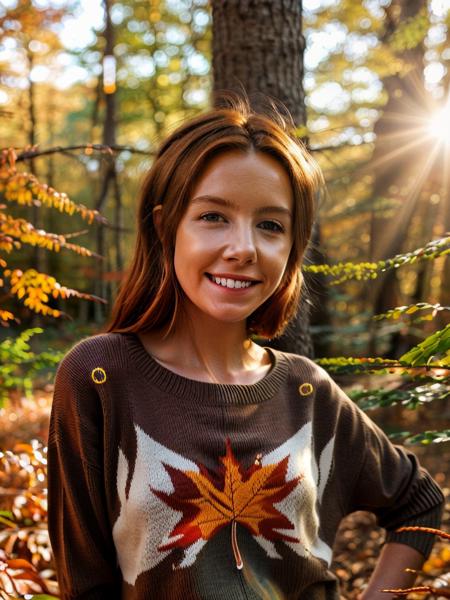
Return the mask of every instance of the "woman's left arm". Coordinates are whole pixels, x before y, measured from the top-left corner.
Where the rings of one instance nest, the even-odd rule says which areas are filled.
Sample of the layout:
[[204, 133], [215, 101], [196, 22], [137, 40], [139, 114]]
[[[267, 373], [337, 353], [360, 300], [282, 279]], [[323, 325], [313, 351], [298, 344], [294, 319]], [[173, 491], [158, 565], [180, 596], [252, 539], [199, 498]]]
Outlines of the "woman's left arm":
[[395, 598], [396, 594], [388, 594], [380, 591], [384, 589], [392, 589], [407, 588], [413, 586], [416, 577], [416, 573], [405, 572], [406, 569], [420, 570], [425, 560], [424, 556], [419, 552], [410, 546], [399, 543], [391, 542], [384, 545], [381, 551], [380, 556], [375, 569], [369, 581], [368, 586], [357, 598], [357, 600], [385, 600], [391, 598]]
[[[416, 573], [405, 570], [419, 571], [430, 553], [435, 536], [426, 532], [398, 532], [394, 529], [387, 532], [387, 541], [381, 551], [376, 567], [370, 578], [367, 588], [358, 596], [356, 600], [379, 600], [399, 597], [394, 594], [382, 593], [382, 589], [398, 589], [409, 588], [413, 586], [416, 578]], [[405, 524], [414, 527], [420, 526], [426, 528], [436, 529], [440, 526], [442, 510], [442, 505], [432, 508]], [[414, 546], [420, 547], [421, 551], [417, 550]]]

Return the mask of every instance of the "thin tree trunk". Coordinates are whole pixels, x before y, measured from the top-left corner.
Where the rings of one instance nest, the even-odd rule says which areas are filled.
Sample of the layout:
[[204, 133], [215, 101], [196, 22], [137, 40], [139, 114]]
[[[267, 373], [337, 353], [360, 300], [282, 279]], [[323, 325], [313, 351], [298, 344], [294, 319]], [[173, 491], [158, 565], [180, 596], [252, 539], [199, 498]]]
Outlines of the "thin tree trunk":
[[95, 92], [95, 97], [92, 110], [91, 117], [91, 139], [94, 143], [94, 132], [98, 124], [99, 118], [99, 109], [102, 96], [102, 79], [100, 76], [97, 81], [97, 84]]
[[[104, 227], [98, 225], [97, 232], [97, 253], [105, 258], [105, 260], [98, 261], [96, 265], [95, 294], [106, 299], [111, 298], [110, 283], [105, 279], [106, 254], [109, 250], [105, 240], [106, 232]], [[103, 126], [103, 135], [102, 144], [109, 146], [114, 146], [116, 142], [116, 93], [104, 93], [105, 105], [105, 114]], [[103, 181], [95, 209], [103, 213], [109, 190], [114, 188], [114, 183], [117, 176], [114, 156], [108, 156], [103, 165]], [[115, 42], [114, 28], [111, 19], [111, 0], [103, 0], [105, 15], [105, 46], [104, 55], [113, 55]], [[104, 304], [95, 302], [95, 322], [101, 324], [104, 319]], [[120, 234], [115, 239], [117, 244], [116, 249], [117, 255], [121, 256]], [[121, 214], [116, 205], [116, 216]], [[115, 194], [115, 198], [120, 200], [120, 195]]]
[[[305, 45], [302, 29], [302, 0], [212, 0], [213, 30], [213, 88], [216, 103], [218, 99], [217, 92], [224, 90], [232, 90], [241, 93], [243, 89], [249, 97], [253, 108], [257, 111], [264, 109], [265, 103], [263, 95], [282, 102], [291, 114], [297, 126], [304, 125], [306, 121], [303, 82], [303, 56]], [[286, 351], [310, 356], [314, 353], [309, 327], [309, 317], [308, 304], [303, 296], [297, 314], [283, 335], [263, 344]]]
[[[114, 188], [115, 210], [115, 226], [114, 230], [115, 246], [115, 255], [114, 268], [115, 272], [122, 272], [124, 268], [124, 259], [122, 251], [122, 238], [124, 227], [123, 209], [121, 189], [117, 173], [118, 172], [114, 172], [114, 182], [113, 180]], [[111, 284], [110, 289], [111, 295], [109, 301], [111, 306], [112, 301], [117, 291], [118, 285], [118, 281], [114, 280]]]
[[[402, 251], [404, 241], [417, 205], [427, 173], [423, 168], [425, 149], [423, 144], [416, 144], [412, 131], [417, 127], [417, 117], [423, 109], [423, 103], [426, 96], [423, 79], [423, 47], [420, 45], [412, 49], [403, 51], [399, 56], [405, 63], [404, 73], [387, 77], [383, 82], [388, 99], [381, 116], [374, 128], [377, 139], [372, 161], [375, 182], [372, 192], [374, 207], [371, 217], [370, 250], [369, 260], [374, 261], [388, 258]], [[374, 314], [382, 313], [401, 303], [396, 271], [390, 271], [365, 287], [373, 305]], [[401, 23], [417, 14], [426, 7], [426, 0], [394, 0], [386, 10], [386, 27], [384, 39], [387, 41]], [[386, 198], [397, 200], [399, 204], [394, 218], [387, 218], [375, 208], [377, 202]], [[369, 351], [371, 355], [377, 354], [377, 326], [374, 322], [371, 328]], [[395, 347], [391, 348], [386, 354], [390, 356], [395, 356]]]

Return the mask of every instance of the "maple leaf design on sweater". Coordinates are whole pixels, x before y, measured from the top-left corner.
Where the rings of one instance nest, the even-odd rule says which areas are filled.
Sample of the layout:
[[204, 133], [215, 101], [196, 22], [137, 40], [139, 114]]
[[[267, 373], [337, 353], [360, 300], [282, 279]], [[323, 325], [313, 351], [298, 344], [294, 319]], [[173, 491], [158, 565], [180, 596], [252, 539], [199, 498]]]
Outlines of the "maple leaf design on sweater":
[[[183, 557], [177, 567], [187, 568], [193, 565], [209, 539], [200, 535], [194, 524], [188, 522], [188, 509], [195, 515], [198, 507], [193, 503], [182, 510], [173, 508], [170, 503], [175, 501], [177, 484], [180, 488], [180, 474], [191, 473], [184, 481], [189, 487], [192, 500], [198, 495], [199, 485], [205, 486], [213, 497], [225, 487], [224, 474], [208, 472], [191, 460], [159, 443], [135, 423], [136, 443], [136, 456], [132, 467], [122, 448], [118, 448], [117, 479], [117, 491], [120, 504], [120, 510], [112, 530], [119, 563], [124, 580], [133, 586], [140, 574], [154, 568], [173, 552], [174, 547], [183, 547]], [[230, 448], [223, 460], [230, 460], [229, 471], [234, 470], [236, 480], [243, 484], [241, 493], [245, 495], [247, 486], [252, 485], [260, 478], [266, 478], [261, 490], [269, 491], [269, 498], [259, 503], [260, 497], [257, 492], [251, 505], [271, 514], [264, 517], [250, 530], [249, 512], [241, 510], [242, 526], [250, 531], [254, 541], [259, 544], [271, 559], [282, 559], [275, 544], [283, 543], [299, 556], [314, 556], [330, 564], [333, 550], [319, 536], [320, 521], [318, 512], [331, 470], [333, 458], [334, 437], [323, 447], [317, 461], [313, 446], [312, 423], [307, 422], [285, 442], [261, 457], [260, 464], [245, 471], [236, 464]], [[187, 532], [193, 540], [188, 544]], [[179, 527], [184, 527], [183, 533], [178, 533]], [[176, 474], [174, 484], [171, 474]]]
[[209, 540], [228, 524], [232, 523], [232, 546], [238, 568], [242, 568], [242, 561], [236, 539], [236, 523], [243, 525], [255, 536], [262, 536], [269, 540], [300, 541], [297, 537], [279, 533], [278, 529], [295, 530], [294, 524], [276, 508], [275, 503], [279, 502], [289, 495], [302, 479], [301, 475], [287, 482], [286, 475], [289, 457], [285, 457], [280, 462], [263, 466], [257, 460], [247, 471], [240, 465], [233, 453], [230, 440], [226, 440], [226, 455], [221, 458], [221, 465], [216, 473], [211, 473], [204, 465], [199, 465], [199, 471], [184, 471], [165, 465], [175, 490], [170, 494], [152, 489], [154, 494], [174, 509], [179, 511], [184, 515], [170, 534], [171, 541], [160, 546], [160, 551], [169, 550], [178, 547], [187, 547], [200, 539]]

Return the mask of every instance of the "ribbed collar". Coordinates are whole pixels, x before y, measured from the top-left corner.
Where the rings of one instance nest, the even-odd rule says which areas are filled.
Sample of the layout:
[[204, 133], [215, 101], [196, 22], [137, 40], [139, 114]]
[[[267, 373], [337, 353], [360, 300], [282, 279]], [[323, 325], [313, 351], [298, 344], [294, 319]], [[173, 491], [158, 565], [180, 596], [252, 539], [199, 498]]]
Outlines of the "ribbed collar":
[[288, 363], [282, 352], [265, 347], [271, 356], [272, 366], [269, 372], [260, 380], [253, 384], [224, 384], [204, 382], [187, 378], [177, 374], [162, 365], [151, 356], [143, 345], [137, 334], [133, 333], [121, 333], [125, 338], [132, 364], [140, 372], [157, 387], [171, 395], [208, 404], [252, 404], [262, 402], [274, 396], [286, 380], [288, 373]]

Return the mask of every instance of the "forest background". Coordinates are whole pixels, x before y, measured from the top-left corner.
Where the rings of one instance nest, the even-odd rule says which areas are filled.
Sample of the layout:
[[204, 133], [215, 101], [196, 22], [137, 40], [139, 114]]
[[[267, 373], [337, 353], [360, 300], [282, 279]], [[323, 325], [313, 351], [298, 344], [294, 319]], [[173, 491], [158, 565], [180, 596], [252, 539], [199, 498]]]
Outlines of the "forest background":
[[[0, 567], [0, 594], [15, 596], [24, 590], [56, 592], [46, 528], [45, 447], [54, 373], [61, 356], [77, 341], [102, 329], [128, 262], [134, 241], [137, 190], [159, 140], [185, 119], [209, 107], [214, 87], [213, 13], [228, 3], [203, 0], [144, 0], [111, 2], [104, 0], [3, 0], [0, 7], [0, 147], [4, 148], [0, 166], [0, 479]], [[449, 40], [450, 6], [447, 0], [304, 0], [302, 6], [304, 110], [297, 119], [298, 131], [322, 166], [327, 186], [319, 200], [317, 233], [308, 259], [310, 327], [315, 354], [356, 400], [396, 441], [408, 442], [448, 493], [450, 393], [449, 381], [450, 239], [450, 47]], [[372, 524], [366, 515], [345, 524], [337, 544], [335, 568], [343, 581], [346, 598], [365, 582], [382, 537], [366, 538]], [[428, 585], [437, 586], [450, 566], [449, 547], [439, 544], [422, 577]]]

